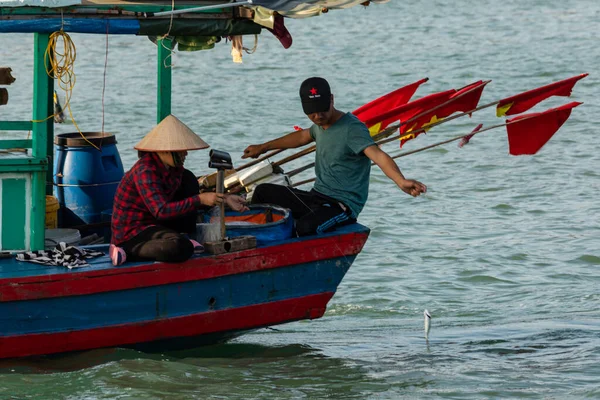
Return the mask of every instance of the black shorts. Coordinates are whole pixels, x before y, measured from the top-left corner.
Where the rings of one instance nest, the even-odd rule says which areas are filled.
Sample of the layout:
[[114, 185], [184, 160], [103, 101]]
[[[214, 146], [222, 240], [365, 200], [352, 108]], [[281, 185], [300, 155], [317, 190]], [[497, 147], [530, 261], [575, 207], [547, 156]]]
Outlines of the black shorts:
[[291, 210], [295, 223], [298, 236], [303, 236], [322, 233], [333, 230], [337, 226], [343, 225], [356, 222], [356, 219], [351, 217], [351, 210], [342, 203], [332, 198], [313, 190], [309, 192], [285, 186], [265, 183], [257, 186], [254, 191], [251, 204], [274, 204]]

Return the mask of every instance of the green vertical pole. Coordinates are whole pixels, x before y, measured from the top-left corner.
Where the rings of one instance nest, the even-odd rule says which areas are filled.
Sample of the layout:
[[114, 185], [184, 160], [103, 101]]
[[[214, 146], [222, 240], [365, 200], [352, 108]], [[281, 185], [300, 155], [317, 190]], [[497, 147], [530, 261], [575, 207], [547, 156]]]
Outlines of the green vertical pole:
[[157, 39], [158, 54], [157, 83], [157, 123], [159, 123], [167, 116], [171, 114], [171, 102], [172, 80], [172, 70], [171, 66], [172, 62], [171, 55], [171, 51], [173, 44], [171, 39]]
[[[47, 159], [52, 157], [53, 125], [53, 118], [45, 119], [53, 114], [53, 94], [54, 80], [47, 75], [44, 55], [49, 42], [49, 33], [34, 33], [34, 40], [33, 115], [32, 142], [32, 154], [35, 159]], [[32, 212], [30, 234], [32, 250], [40, 250], [44, 248], [45, 231], [45, 195], [52, 192], [52, 163], [48, 171], [32, 172]]]

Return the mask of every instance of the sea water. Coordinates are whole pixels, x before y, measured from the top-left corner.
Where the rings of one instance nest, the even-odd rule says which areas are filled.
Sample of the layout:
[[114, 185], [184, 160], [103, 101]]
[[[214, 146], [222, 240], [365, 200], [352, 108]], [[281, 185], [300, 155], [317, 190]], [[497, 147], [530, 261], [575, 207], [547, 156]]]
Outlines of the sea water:
[[[238, 166], [245, 146], [266, 141], [311, 123], [302, 113], [297, 91], [301, 81], [310, 76], [324, 76], [330, 81], [338, 109], [349, 111], [393, 89], [429, 76], [415, 97], [492, 78], [482, 95], [482, 104], [588, 71], [591, 75], [577, 84], [571, 99], [553, 98], [531, 110], [539, 111], [571, 101], [584, 102], [537, 156], [508, 156], [506, 132], [499, 128], [474, 137], [463, 149], [452, 143], [397, 160], [405, 175], [428, 184], [428, 193], [416, 199], [404, 194], [375, 167], [371, 176], [369, 200], [358, 221], [373, 229], [370, 238], [339, 287], [323, 318], [259, 330], [226, 344], [176, 353], [148, 354], [122, 349], [96, 350], [66, 357], [0, 363], [0, 398], [112, 399], [389, 398], [538, 398], [543, 399], [600, 398], [600, 138], [598, 134], [600, 42], [600, 3], [594, 0], [405, 2], [397, 0], [382, 4], [331, 12], [312, 19], [285, 21], [295, 41], [288, 51], [268, 32], [261, 34], [255, 54], [244, 54], [244, 64], [232, 64], [229, 43], [221, 42], [211, 51], [173, 55], [173, 112], [215, 149], [231, 152]], [[144, 37], [110, 36], [93, 35], [72, 34], [77, 51], [75, 88], [72, 101], [73, 115], [82, 130], [114, 132], [126, 170], [137, 160], [133, 146], [156, 124], [156, 46]], [[12, 67], [17, 81], [9, 87], [10, 103], [0, 108], [2, 120], [31, 119], [32, 48], [33, 34], [2, 34], [0, 64]], [[404, 146], [409, 151], [468, 132], [479, 123], [489, 126], [503, 122], [491, 108], [440, 126]], [[207, 173], [208, 151], [189, 154], [185, 165], [199, 174]], [[424, 340], [423, 310], [431, 313], [429, 340]], [[284, 166], [289, 171], [313, 160], [310, 155]], [[73, 124], [57, 125], [57, 133], [74, 131]], [[399, 153], [397, 142], [382, 147], [391, 154]], [[310, 170], [294, 178], [300, 180], [313, 176]], [[247, 36], [245, 45], [252, 48], [253, 40]]]

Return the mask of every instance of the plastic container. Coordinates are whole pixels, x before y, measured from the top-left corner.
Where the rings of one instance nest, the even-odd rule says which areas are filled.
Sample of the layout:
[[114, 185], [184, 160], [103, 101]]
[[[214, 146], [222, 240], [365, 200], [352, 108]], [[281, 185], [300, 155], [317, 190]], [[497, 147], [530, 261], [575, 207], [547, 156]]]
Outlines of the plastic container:
[[[262, 205], [251, 205], [250, 210], [242, 213], [231, 211], [226, 211], [226, 236], [231, 238], [241, 236], [252, 236], [256, 237], [258, 245], [265, 245], [274, 242], [291, 238], [293, 234], [293, 225], [294, 223], [289, 210], [281, 207]], [[197, 224], [197, 240], [202, 243], [213, 241], [220, 240], [220, 232], [219, 217], [204, 213], [201, 218], [202, 222]]]
[[58, 211], [60, 207], [59, 203], [57, 198], [53, 196], [47, 195], [46, 198], [46, 206], [45, 221], [45, 225], [46, 229], [56, 229], [58, 225]]
[[91, 132], [83, 133], [85, 140], [79, 132], [56, 135], [55, 140], [54, 182], [55, 192], [61, 208], [59, 225], [63, 227], [95, 223], [100, 222], [102, 211], [112, 208], [114, 196], [118, 185], [124, 174], [122, 162], [116, 145], [117, 141], [113, 135], [105, 133]]
[[45, 229], [45, 249], [52, 249], [56, 247], [60, 242], [64, 242], [68, 245], [74, 246], [78, 245], [81, 239], [80, 232], [76, 229], [65, 229], [61, 228], [57, 229]]

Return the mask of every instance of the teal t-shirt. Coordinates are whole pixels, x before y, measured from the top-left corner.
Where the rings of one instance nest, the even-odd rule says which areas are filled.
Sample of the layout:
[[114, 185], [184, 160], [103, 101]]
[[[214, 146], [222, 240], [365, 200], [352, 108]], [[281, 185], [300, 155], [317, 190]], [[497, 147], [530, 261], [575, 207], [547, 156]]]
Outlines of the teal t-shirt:
[[342, 202], [350, 208], [355, 219], [362, 210], [367, 200], [368, 196], [371, 161], [362, 151], [366, 148], [375, 144], [366, 126], [351, 113], [347, 113], [326, 130], [316, 125], [311, 126], [310, 133], [316, 144], [315, 169], [316, 179], [314, 190]]

